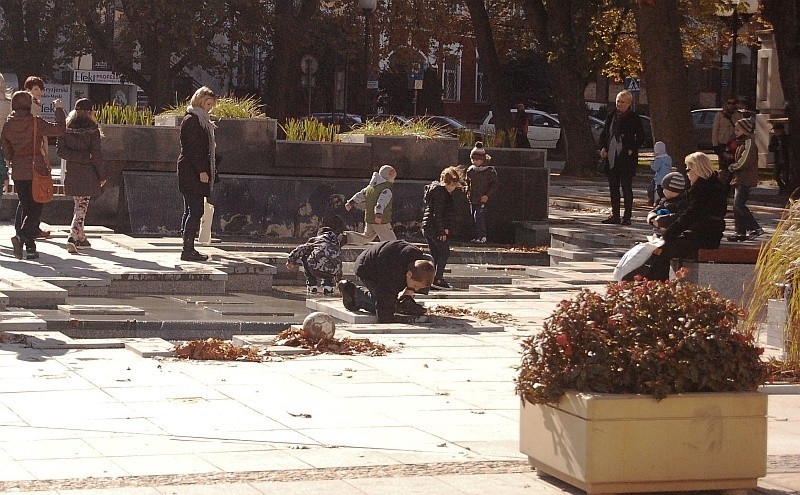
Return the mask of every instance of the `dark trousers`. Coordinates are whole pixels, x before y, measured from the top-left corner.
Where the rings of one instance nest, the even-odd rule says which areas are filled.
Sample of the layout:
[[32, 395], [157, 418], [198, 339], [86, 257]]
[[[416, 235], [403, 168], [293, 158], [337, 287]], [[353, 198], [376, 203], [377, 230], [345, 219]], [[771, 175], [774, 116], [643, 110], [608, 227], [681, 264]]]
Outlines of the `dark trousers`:
[[194, 248], [194, 240], [197, 236], [199, 232], [201, 219], [204, 212], [204, 196], [201, 194], [183, 194], [184, 200], [184, 212], [182, 217], [181, 226], [183, 241], [183, 252], [191, 252]]
[[751, 187], [739, 185], [735, 189], [733, 210], [735, 229], [738, 234], [745, 234], [749, 231], [758, 230], [760, 227], [746, 204], [749, 197]]
[[303, 258], [302, 261], [307, 286], [312, 287], [316, 287], [321, 280], [323, 286], [333, 287], [334, 283], [334, 275], [322, 272], [309, 266], [307, 258]]
[[689, 238], [683, 237], [678, 238], [667, 240], [663, 246], [661, 254], [652, 256], [648, 261], [651, 266], [650, 273], [645, 277], [651, 280], [669, 280], [670, 260], [677, 258], [696, 258], [699, 247], [695, 241]]
[[443, 275], [450, 253], [449, 242], [425, 236], [429, 249], [430, 253], [434, 263], [435, 269], [435, 281], [439, 281], [443, 280]]
[[[624, 214], [622, 218], [630, 220], [632, 215], [633, 195], [632, 184], [633, 176], [622, 171], [620, 166], [618, 165], [608, 171], [608, 181], [610, 192], [612, 216], [615, 218], [620, 218], [620, 202], [621, 196], [624, 201]], [[620, 188], [623, 193], [620, 195]]]
[[39, 226], [43, 205], [34, 201], [32, 197], [32, 180], [14, 181], [15, 188], [19, 199], [15, 219], [15, 228], [17, 235], [24, 243], [28, 251], [36, 251], [35, 239], [39, 232]]
[[473, 233], [475, 238], [480, 238], [487, 237], [486, 229], [485, 216], [485, 205], [481, 204], [471, 204], [471, 208], [473, 217], [474, 225]]

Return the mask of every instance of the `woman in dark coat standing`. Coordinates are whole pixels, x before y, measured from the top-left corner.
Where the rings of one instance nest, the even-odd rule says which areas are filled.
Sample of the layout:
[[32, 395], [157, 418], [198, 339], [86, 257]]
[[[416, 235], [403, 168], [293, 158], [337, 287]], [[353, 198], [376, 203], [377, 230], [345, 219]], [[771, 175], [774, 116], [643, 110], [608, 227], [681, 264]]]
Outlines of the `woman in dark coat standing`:
[[70, 233], [66, 246], [68, 252], [75, 253], [79, 247], [90, 248], [91, 245], [85, 235], [84, 226], [91, 198], [99, 196], [106, 181], [106, 171], [101, 156], [101, 133], [95, 118], [91, 100], [83, 98], [76, 101], [74, 108], [68, 117], [65, 134], [58, 139], [58, 156], [67, 161], [64, 173], [64, 194], [73, 197], [74, 207]]
[[450, 255], [449, 242], [452, 223], [454, 202], [451, 195], [454, 190], [460, 187], [462, 179], [458, 167], [447, 167], [441, 173], [439, 182], [435, 181], [425, 187], [424, 199], [425, 205], [422, 222], [422, 232], [426, 239], [436, 269], [432, 287], [438, 289], [450, 289], [449, 285], [443, 278], [444, 270]]
[[181, 151], [177, 164], [179, 189], [184, 198], [184, 211], [181, 225], [183, 240], [183, 248], [180, 259], [184, 261], [205, 261], [209, 258], [195, 250], [194, 243], [200, 229], [200, 223], [204, 210], [204, 200], [211, 195], [214, 180], [216, 176], [215, 135], [215, 125], [210, 121], [209, 113], [216, 104], [218, 98], [211, 89], [205, 86], [198, 89], [191, 99], [181, 126], [180, 138], [181, 144]]
[[718, 178], [718, 174], [712, 167], [710, 158], [704, 153], [696, 152], [687, 156], [685, 160], [687, 174], [691, 185], [688, 191], [688, 206], [669, 228], [663, 234], [664, 244], [651, 259], [651, 270], [647, 278], [654, 280], [665, 280], [669, 279], [670, 260], [676, 258], [696, 258], [699, 249], [713, 249], [719, 246], [725, 227], [725, 217], [727, 210], [727, 188]]
[[[606, 160], [605, 166], [607, 170], [612, 212], [611, 216], [601, 222], [605, 224], [615, 224], [630, 225], [631, 221], [633, 201], [632, 181], [638, 165], [638, 150], [644, 141], [644, 132], [640, 117], [631, 108], [633, 97], [629, 91], [623, 90], [616, 96], [616, 109], [608, 115], [602, 132], [599, 139], [601, 144], [600, 157]], [[624, 201], [624, 215], [620, 218], [620, 187]]]

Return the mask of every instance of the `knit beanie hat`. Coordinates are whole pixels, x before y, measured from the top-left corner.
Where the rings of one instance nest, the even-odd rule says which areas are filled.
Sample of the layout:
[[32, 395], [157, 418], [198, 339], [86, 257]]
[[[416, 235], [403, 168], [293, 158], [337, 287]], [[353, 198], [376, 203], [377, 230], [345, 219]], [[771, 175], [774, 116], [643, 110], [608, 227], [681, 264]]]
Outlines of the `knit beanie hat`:
[[754, 130], [754, 124], [750, 120], [746, 118], [742, 118], [736, 122], [736, 125], [740, 127], [744, 132], [744, 133], [749, 135], [753, 134]]
[[396, 170], [392, 166], [388, 165], [383, 165], [379, 170], [379, 175], [383, 178], [390, 181], [394, 179], [397, 175]]
[[679, 172], [671, 172], [664, 177], [661, 184], [663, 189], [666, 190], [678, 193], [684, 192], [685, 188], [685, 180], [683, 175]]
[[491, 156], [487, 154], [482, 142], [481, 141], [477, 141], [474, 146], [470, 153], [470, 159], [482, 159], [486, 161], [490, 160]]
[[74, 110], [79, 111], [91, 111], [93, 107], [92, 101], [87, 98], [81, 98], [76, 101], [74, 106]]
[[661, 141], [658, 141], [654, 143], [654, 154], [657, 156], [666, 154], [666, 147], [665, 143]]

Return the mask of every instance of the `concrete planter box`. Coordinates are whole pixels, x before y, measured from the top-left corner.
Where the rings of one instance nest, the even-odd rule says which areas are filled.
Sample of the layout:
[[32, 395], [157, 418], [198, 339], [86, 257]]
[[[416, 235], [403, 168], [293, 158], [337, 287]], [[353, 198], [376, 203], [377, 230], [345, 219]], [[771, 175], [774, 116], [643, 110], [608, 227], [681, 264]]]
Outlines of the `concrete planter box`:
[[350, 177], [368, 180], [372, 173], [371, 160], [372, 146], [367, 144], [281, 140], [276, 142], [274, 174], [281, 175], [331, 177]]
[[180, 128], [137, 125], [101, 124], [103, 134], [102, 145], [102, 155], [105, 160], [136, 162], [171, 162], [175, 163], [180, 152]]
[[520, 412], [520, 451], [528, 456], [532, 466], [542, 473], [555, 477], [589, 493], [614, 493], [713, 490], [747, 490], [756, 488], [758, 478], [766, 475], [767, 445], [767, 395], [762, 393], [706, 393], [669, 396], [659, 402], [648, 396], [580, 393], [570, 392], [556, 405], [535, 405], [522, 401]]
[[[277, 137], [277, 123], [276, 119], [258, 118], [248, 118], [246, 119], [221, 119], [216, 121], [217, 128], [215, 133], [217, 144], [217, 154], [222, 158], [218, 168], [220, 173], [241, 174], [267, 174], [273, 165], [275, 158], [275, 144]], [[184, 116], [166, 115], [155, 116], [155, 127], [179, 127]]]
[[[547, 151], [542, 149], [502, 148], [487, 148], [487, 153], [492, 157], [488, 165], [504, 167], [519, 167], [542, 168], [546, 168]], [[470, 153], [473, 147], [459, 147], [458, 152], [458, 158], [459, 164], [466, 165], [470, 165]]]
[[458, 140], [454, 138], [422, 139], [411, 136], [381, 136], [358, 134], [340, 135], [344, 142], [372, 144], [371, 164], [373, 168], [389, 164], [398, 170], [398, 178], [407, 179], [434, 180], [438, 178], [442, 169], [448, 166], [458, 165]]

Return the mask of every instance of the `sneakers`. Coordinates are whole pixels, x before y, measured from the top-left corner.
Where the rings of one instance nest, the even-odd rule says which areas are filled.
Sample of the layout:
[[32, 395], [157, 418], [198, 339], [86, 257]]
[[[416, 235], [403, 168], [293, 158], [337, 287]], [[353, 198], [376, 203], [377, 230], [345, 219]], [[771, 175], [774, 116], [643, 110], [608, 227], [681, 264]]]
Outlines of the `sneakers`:
[[425, 307], [416, 302], [411, 296], [403, 296], [397, 301], [396, 306], [396, 312], [402, 314], [412, 316], [420, 316], [425, 315], [427, 311]]
[[762, 228], [758, 228], [758, 229], [750, 231], [747, 235], [746, 238], [747, 240], [751, 240], [756, 238], [764, 234], [764, 230]]
[[91, 248], [91, 243], [87, 240], [89, 239], [82, 239], [84, 240], [79, 240], [75, 242], [75, 243], [77, 247], [86, 248]]
[[475, 238], [470, 241], [470, 242], [478, 244], [484, 244], [487, 242], [487, 238], [485, 237], [478, 237], [480, 238]]
[[334, 294], [335, 289], [334, 286], [323, 285], [322, 287], [322, 291], [323, 295], [329, 296]]
[[26, 254], [26, 259], [29, 260], [34, 260], [39, 258], [39, 254], [38, 251], [34, 250], [30, 251], [27, 251]]
[[602, 224], [620, 224], [621, 222], [620, 217], [611, 216], [600, 222]]
[[14, 257], [21, 260], [23, 256], [23, 243], [21, 239], [17, 236], [13, 236], [11, 239], [13, 250]]
[[346, 309], [352, 312], [357, 312], [358, 308], [356, 300], [356, 291], [357, 289], [354, 283], [347, 280], [342, 280], [338, 282], [337, 286], [342, 297], [342, 303]]
[[627, 218], [623, 218], [620, 223], [622, 225], [630, 226], [631, 224], [631, 219]]
[[443, 290], [449, 289], [453, 288], [443, 279], [439, 279], [441, 280], [434, 280], [431, 286], [432, 289]]
[[742, 242], [747, 240], [748, 236], [745, 234], [740, 234], [736, 233], [738, 234], [731, 235], [726, 238], [730, 242]]
[[188, 261], [199, 262], [206, 261], [209, 257], [196, 251], [191, 251], [189, 252], [182, 252], [180, 258], [183, 261]]
[[317, 294], [318, 292], [318, 287], [316, 286], [307, 286], [307, 294]]
[[67, 251], [72, 254], [76, 254], [78, 252], [77, 249], [77, 241], [71, 237], [67, 239], [66, 247]]

